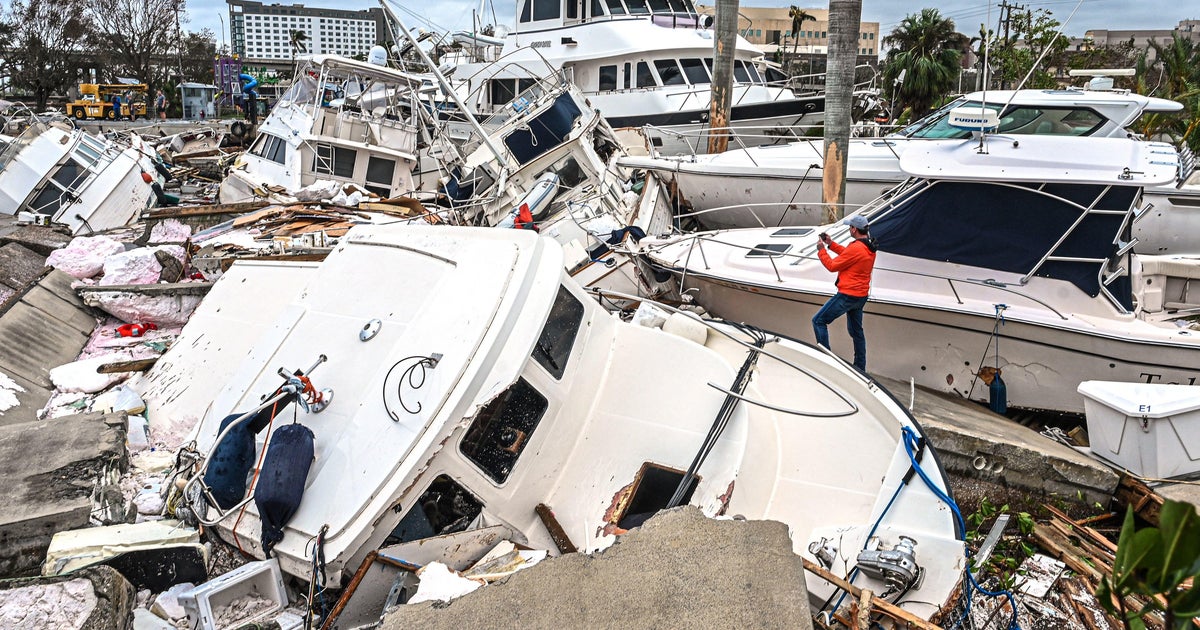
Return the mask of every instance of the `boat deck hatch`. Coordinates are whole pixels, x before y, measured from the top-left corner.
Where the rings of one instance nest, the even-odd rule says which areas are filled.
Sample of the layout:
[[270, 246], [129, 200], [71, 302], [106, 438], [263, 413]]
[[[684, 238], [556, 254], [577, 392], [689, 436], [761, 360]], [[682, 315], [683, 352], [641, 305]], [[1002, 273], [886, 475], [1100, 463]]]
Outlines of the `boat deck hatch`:
[[791, 244], [785, 243], [767, 243], [765, 244], [758, 244], [746, 254], [746, 257], [777, 257], [787, 252], [791, 248]]
[[793, 227], [794, 228], [781, 228], [771, 233], [770, 237], [789, 237], [804, 236], [810, 234], [813, 230], [813, 228], [807, 227], [801, 227], [797, 228]]
[[[629, 529], [639, 526], [659, 511], [666, 508], [669, 501], [684, 477], [684, 472], [663, 467], [648, 462], [643, 464], [634, 482], [630, 497], [623, 511], [616, 517], [618, 528]], [[683, 499], [683, 505], [689, 502], [699, 482], [699, 477], [693, 474]]]
[[439, 475], [403, 517], [387, 539], [384, 544], [388, 545], [413, 541], [466, 530], [482, 511], [484, 505], [468, 491], [447, 475]]

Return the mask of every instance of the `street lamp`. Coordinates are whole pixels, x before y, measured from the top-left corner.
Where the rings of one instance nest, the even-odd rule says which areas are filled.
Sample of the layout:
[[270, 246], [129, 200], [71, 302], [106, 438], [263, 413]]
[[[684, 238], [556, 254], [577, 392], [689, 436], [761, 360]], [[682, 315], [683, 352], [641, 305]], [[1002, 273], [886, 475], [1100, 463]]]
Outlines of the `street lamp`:
[[218, 53], [224, 56], [225, 50], [226, 42], [225, 33], [225, 29], [223, 15], [224, 14], [218, 13], [218, 17], [220, 21], [221, 35], [221, 44]]

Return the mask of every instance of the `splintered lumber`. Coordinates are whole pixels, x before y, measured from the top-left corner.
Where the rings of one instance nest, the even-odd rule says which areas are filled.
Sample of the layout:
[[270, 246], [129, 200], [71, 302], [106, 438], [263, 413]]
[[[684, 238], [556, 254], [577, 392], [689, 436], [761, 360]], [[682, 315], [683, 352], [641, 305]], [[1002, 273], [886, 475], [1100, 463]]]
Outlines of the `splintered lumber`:
[[1063, 562], [1075, 572], [1088, 581], [1089, 588], [1093, 590], [1103, 577], [1100, 571], [1079, 551], [1077, 547], [1068, 537], [1052, 526], [1035, 523], [1033, 537], [1051, 556]]
[[1121, 478], [1115, 493], [1114, 498], [1119, 502], [1132, 507], [1137, 515], [1150, 524], [1157, 527], [1159, 523], [1159, 515], [1164, 499], [1156, 493], [1144, 483], [1130, 475], [1124, 474]]
[[578, 550], [558, 521], [550, 507], [543, 503], [539, 503], [535, 508], [535, 512], [546, 528], [559, 551], [564, 554], [577, 552]]
[[[939, 630], [938, 626], [919, 617], [885, 600], [873, 598], [873, 606], [874, 610], [908, 626], [920, 630]], [[851, 597], [859, 598], [864, 590], [850, 583], [806, 558], [802, 558], [806, 570], [850, 593]]]
[[[1066, 597], [1065, 598], [1075, 613], [1080, 622], [1089, 630], [1104, 630], [1108, 628], [1116, 629], [1122, 627], [1120, 623], [1101, 608], [1098, 601], [1093, 594], [1081, 584], [1072, 579], [1066, 579], [1061, 582], [1061, 587]], [[1101, 625], [1098, 619], [1103, 619], [1108, 625]]]
[[145, 218], [150, 219], [160, 219], [205, 216], [219, 214], [237, 214], [256, 210], [271, 205], [267, 200], [245, 202], [179, 207], [155, 210], [146, 213]]
[[158, 361], [159, 357], [152, 357], [150, 358], [116, 362], [104, 364], [97, 368], [97, 373], [111, 373], [140, 372], [148, 370]]

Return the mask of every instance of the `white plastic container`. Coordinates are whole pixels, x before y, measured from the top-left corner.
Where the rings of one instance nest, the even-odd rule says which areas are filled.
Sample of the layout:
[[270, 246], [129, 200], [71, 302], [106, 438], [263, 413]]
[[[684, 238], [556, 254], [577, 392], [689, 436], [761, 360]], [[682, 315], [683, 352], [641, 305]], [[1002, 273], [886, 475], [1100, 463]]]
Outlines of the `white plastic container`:
[[1200, 386], [1093, 381], [1080, 383], [1077, 391], [1085, 397], [1085, 410], [1092, 454], [1142, 477], [1166, 479], [1200, 473]]
[[[183, 606], [193, 627], [205, 630], [220, 630], [239, 627], [247, 623], [261, 620], [278, 612], [287, 606], [288, 601], [277, 559], [250, 563], [194, 588], [180, 595], [179, 600]], [[234, 601], [248, 595], [253, 595], [273, 602], [272, 607], [256, 611], [251, 615], [217, 626], [217, 619], [224, 608]]]

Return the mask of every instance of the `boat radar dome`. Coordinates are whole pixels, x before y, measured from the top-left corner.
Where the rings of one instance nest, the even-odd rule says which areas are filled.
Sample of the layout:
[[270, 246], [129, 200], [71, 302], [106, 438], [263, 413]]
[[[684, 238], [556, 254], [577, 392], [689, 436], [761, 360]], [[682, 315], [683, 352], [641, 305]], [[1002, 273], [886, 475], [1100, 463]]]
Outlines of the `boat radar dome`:
[[370, 49], [367, 58], [368, 63], [380, 66], [386, 66], [387, 62], [387, 51], [384, 46], [376, 45]]
[[948, 122], [953, 127], [975, 131], [985, 131], [997, 128], [999, 124], [999, 116], [995, 110], [971, 106], [953, 108], [949, 113]]
[[1124, 69], [1073, 69], [1069, 71], [1069, 76], [1076, 77], [1084, 76], [1088, 77], [1092, 77], [1088, 82], [1088, 89], [1096, 91], [1112, 91], [1114, 88], [1114, 79], [1111, 77], [1120, 76], [1135, 76], [1135, 70], [1131, 68]]

